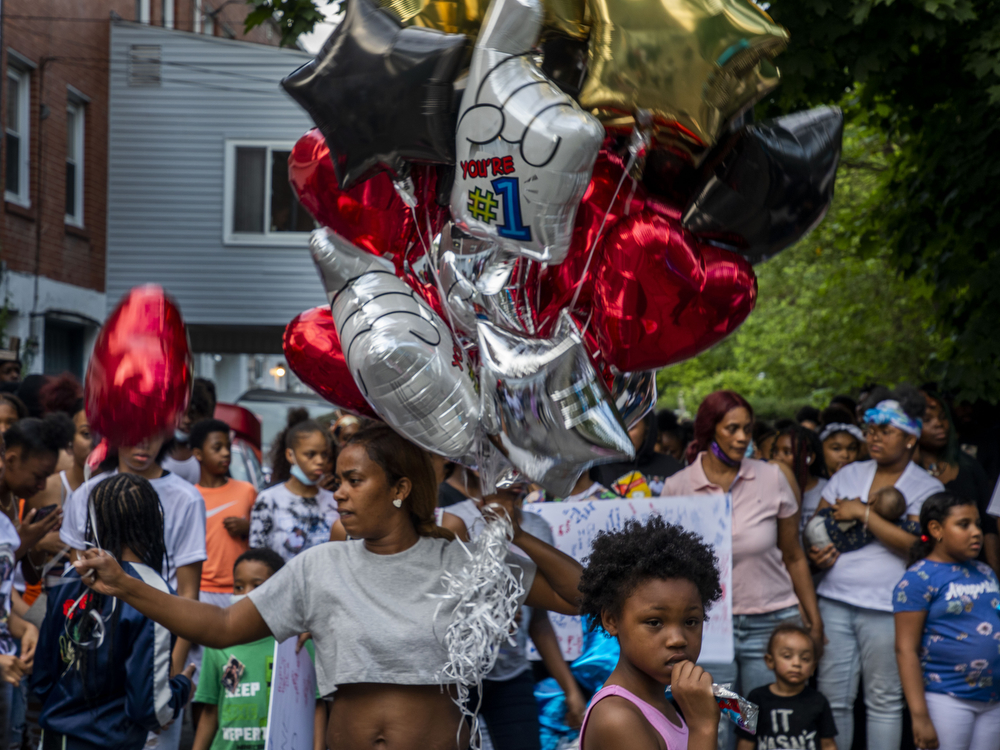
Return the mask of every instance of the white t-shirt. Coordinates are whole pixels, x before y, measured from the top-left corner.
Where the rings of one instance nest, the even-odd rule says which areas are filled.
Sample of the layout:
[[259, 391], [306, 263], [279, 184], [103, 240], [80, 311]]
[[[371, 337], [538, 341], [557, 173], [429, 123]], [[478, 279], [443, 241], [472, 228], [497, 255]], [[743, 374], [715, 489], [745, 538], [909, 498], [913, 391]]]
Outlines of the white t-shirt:
[[817, 483], [812, 489], [803, 492], [800, 513], [800, 535], [804, 531], [805, 527], [815, 514], [817, 510], [822, 497], [822, 492], [830, 480], [823, 478], [818, 478]]
[[[820, 596], [864, 608], [888, 612], [893, 612], [892, 597], [894, 587], [906, 572], [905, 557], [894, 552], [876, 539], [858, 550], [841, 553], [833, 567], [827, 570], [817, 592]], [[832, 505], [838, 499], [860, 498], [866, 504], [878, 465], [874, 460], [846, 464], [833, 476], [822, 492], [822, 498]], [[906, 516], [918, 516], [923, 503], [930, 496], [945, 489], [941, 483], [911, 461], [894, 485], [903, 495], [907, 503]]]
[[197, 484], [200, 480], [200, 463], [193, 455], [184, 460], [178, 460], [173, 458], [168, 455], [162, 460], [161, 465], [163, 469], [179, 476], [193, 485]]
[[278, 553], [287, 561], [303, 551], [319, 544], [329, 541], [331, 528], [339, 518], [336, 502], [331, 491], [320, 489], [315, 497], [307, 498], [294, 494], [282, 483], [268, 488], [259, 493], [251, 512], [251, 526], [249, 536], [249, 547], [254, 548], [267, 547]]
[[5, 513], [0, 512], [0, 655], [8, 655], [16, 652], [16, 644], [9, 631], [7, 622], [11, 608], [11, 593], [15, 568], [15, 554], [21, 543], [17, 529]]
[[[166, 473], [159, 478], [149, 481], [160, 500], [163, 509], [165, 544], [168, 558], [161, 573], [173, 589], [177, 587], [176, 572], [177, 568], [207, 559], [205, 538], [206, 514], [203, 498], [193, 485], [172, 473]], [[77, 550], [85, 550], [89, 493], [104, 479], [116, 474], [117, 471], [93, 477], [78, 488], [65, 502], [60, 538], [64, 543]]]

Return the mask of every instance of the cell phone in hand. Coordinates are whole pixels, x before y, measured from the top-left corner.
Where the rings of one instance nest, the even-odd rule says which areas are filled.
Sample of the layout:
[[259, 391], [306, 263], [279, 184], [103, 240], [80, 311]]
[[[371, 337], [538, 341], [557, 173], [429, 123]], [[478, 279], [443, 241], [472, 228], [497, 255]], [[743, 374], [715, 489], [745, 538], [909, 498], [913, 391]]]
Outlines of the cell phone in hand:
[[51, 514], [53, 512], [59, 509], [59, 504], [50, 504], [52, 505], [45, 506], [37, 510], [32, 522], [39, 521]]

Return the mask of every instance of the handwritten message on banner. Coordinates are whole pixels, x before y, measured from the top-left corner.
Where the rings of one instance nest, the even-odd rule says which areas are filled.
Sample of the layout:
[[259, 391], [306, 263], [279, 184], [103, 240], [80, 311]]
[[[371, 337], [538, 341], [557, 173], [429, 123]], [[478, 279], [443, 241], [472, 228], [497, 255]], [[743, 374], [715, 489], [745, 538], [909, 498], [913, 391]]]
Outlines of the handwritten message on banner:
[[268, 712], [268, 726], [265, 750], [312, 750], [313, 746], [317, 686], [314, 665], [306, 647], [296, 654], [297, 636], [276, 644], [274, 654], [271, 689]]
[[[590, 553], [592, 541], [599, 531], [620, 529], [628, 518], [644, 521], [652, 514], [658, 514], [667, 522], [679, 525], [698, 534], [713, 547], [719, 561], [723, 594], [723, 598], [709, 610], [709, 619], [705, 624], [700, 662], [729, 663], [734, 657], [731, 586], [732, 574], [732, 528], [731, 499], [729, 495], [701, 495], [688, 497], [666, 497], [620, 500], [604, 500], [569, 503], [548, 503], [526, 504], [522, 510], [539, 514], [550, 524], [557, 549], [582, 562]], [[583, 628], [580, 618], [550, 613], [550, 617], [565, 658], [570, 661], [581, 654]]]

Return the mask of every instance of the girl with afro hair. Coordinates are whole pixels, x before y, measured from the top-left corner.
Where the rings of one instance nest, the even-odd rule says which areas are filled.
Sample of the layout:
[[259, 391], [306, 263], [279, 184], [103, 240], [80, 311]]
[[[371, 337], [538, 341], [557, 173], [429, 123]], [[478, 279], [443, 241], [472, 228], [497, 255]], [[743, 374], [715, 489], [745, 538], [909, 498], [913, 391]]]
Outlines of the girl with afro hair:
[[[579, 586], [582, 596], [581, 614], [595, 627], [599, 627], [618, 640], [621, 652], [616, 668], [592, 700], [581, 729], [580, 750], [610, 750], [627, 746], [632, 750], [708, 750], [716, 748], [720, 711], [712, 692], [712, 676], [697, 665], [707, 608], [722, 596], [717, 560], [712, 550], [698, 535], [666, 522], [660, 516], [651, 516], [645, 524], [629, 519], [620, 531], [600, 532], [596, 538]], [[665, 698], [666, 687], [671, 687], [672, 699]]]

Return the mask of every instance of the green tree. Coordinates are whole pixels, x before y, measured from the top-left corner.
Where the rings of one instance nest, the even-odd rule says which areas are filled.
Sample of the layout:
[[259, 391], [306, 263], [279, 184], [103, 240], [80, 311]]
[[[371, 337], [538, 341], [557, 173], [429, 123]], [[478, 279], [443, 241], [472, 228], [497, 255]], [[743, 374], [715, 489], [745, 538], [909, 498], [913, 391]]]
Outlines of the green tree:
[[859, 253], [858, 221], [863, 221], [863, 211], [888, 168], [884, 140], [874, 129], [849, 126], [845, 132], [844, 158], [839, 169], [836, 196], [828, 216], [818, 228], [793, 247], [757, 267], [759, 290], [758, 307], [734, 335], [708, 352], [658, 373], [661, 404], [691, 410], [710, 391], [728, 387], [743, 393], [765, 416], [788, 415], [805, 403], [823, 406], [835, 392], [854, 392], [869, 380], [890, 384], [905, 380], [919, 382], [943, 353], [946, 343], [936, 324], [932, 287], [920, 279], [903, 280], [888, 248], [869, 253]]
[[765, 114], [839, 100], [846, 89], [856, 88], [860, 104], [852, 114], [855, 122], [878, 129], [888, 139], [886, 165], [855, 223], [859, 251], [873, 258], [887, 252], [886, 262], [909, 277], [931, 285], [935, 313], [944, 339], [939, 372], [944, 384], [965, 397], [1000, 398], [1000, 274], [1000, 256], [997, 245], [1000, 219], [994, 187], [1000, 177], [1000, 11], [1000, 0], [776, 0], [768, 10], [792, 32], [790, 48], [779, 58], [783, 81], [774, 98], [764, 104]]

